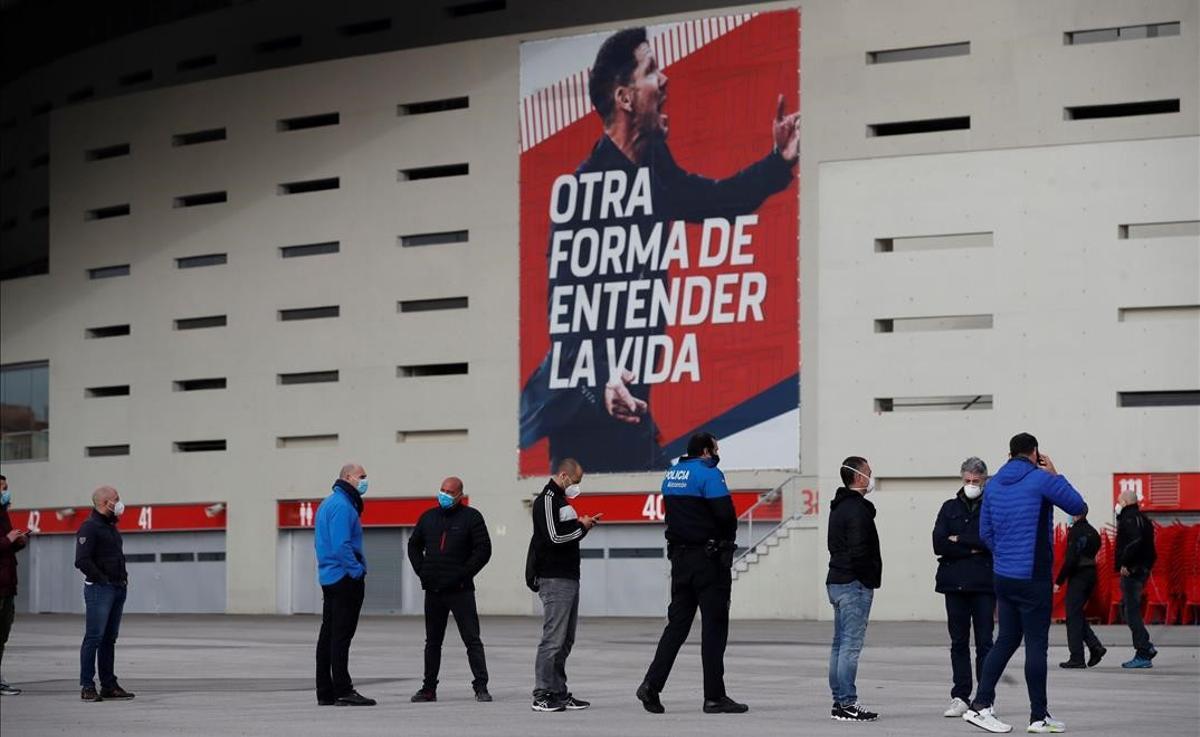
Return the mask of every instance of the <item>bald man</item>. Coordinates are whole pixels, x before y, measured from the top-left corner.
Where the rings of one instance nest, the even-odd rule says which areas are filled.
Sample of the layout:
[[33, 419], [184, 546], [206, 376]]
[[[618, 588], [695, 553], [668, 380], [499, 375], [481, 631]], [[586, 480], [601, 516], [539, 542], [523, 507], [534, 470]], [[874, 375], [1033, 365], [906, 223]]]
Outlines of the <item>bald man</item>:
[[1123, 491], [1118, 498], [1120, 510], [1117, 516], [1117, 533], [1115, 546], [1114, 567], [1120, 578], [1120, 587], [1125, 618], [1131, 632], [1135, 653], [1133, 658], [1123, 663], [1121, 667], [1129, 669], [1151, 668], [1153, 659], [1157, 654], [1157, 650], [1152, 643], [1142, 617], [1143, 591], [1156, 560], [1153, 523], [1142, 514], [1139, 507], [1137, 493], [1130, 491]]
[[492, 698], [488, 691], [488, 676], [472, 580], [490, 560], [491, 543], [482, 513], [464, 504], [462, 479], [452, 476], [443, 480], [436, 495], [437, 505], [422, 514], [408, 542], [409, 561], [420, 580], [425, 594], [424, 604], [426, 635], [423, 685], [412, 698], [412, 702], [437, 702], [437, 687], [441, 661], [441, 652], [449, 614], [453, 616], [466, 649], [473, 678], [472, 684], [476, 702], [491, 702]]
[[[134, 695], [120, 686], [114, 673], [115, 647], [127, 591], [128, 579], [121, 535], [117, 527], [117, 522], [125, 507], [117, 490], [110, 486], [101, 486], [92, 493], [93, 510], [77, 531], [75, 567], [85, 575], [84, 596], [86, 610], [85, 633], [81, 648], [81, 670], [80, 675], [81, 699], [89, 702], [132, 699]], [[94, 683], [97, 667], [99, 671], [100, 689], [98, 693]]]

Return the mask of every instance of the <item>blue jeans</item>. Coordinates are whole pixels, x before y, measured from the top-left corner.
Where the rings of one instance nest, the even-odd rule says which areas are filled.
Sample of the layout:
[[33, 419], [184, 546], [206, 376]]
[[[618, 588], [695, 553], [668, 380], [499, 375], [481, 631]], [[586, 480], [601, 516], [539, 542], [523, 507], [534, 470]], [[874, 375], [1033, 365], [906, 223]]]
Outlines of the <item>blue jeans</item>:
[[829, 682], [834, 703], [840, 705], [852, 705], [857, 703], [856, 678], [859, 657], [863, 647], [874, 591], [857, 581], [845, 584], [826, 584], [830, 602], [834, 609], [834, 631], [829, 666]]
[[1043, 719], [1048, 715], [1047, 694], [1047, 655], [1052, 606], [1052, 584], [1050, 580], [1026, 580], [1012, 579], [996, 575], [995, 582], [999, 624], [997, 638], [985, 661], [977, 692], [971, 706], [976, 710], [993, 706], [995, 699], [995, 688], [1010, 659], [1024, 638], [1025, 652], [1024, 674], [1030, 701], [1030, 723]]
[[85, 624], [85, 633], [80, 652], [81, 666], [80, 687], [95, 687], [94, 680], [98, 663], [100, 683], [101, 688], [112, 688], [118, 685], [114, 672], [115, 647], [127, 591], [125, 587], [99, 583], [84, 586], [84, 598], [86, 607]]

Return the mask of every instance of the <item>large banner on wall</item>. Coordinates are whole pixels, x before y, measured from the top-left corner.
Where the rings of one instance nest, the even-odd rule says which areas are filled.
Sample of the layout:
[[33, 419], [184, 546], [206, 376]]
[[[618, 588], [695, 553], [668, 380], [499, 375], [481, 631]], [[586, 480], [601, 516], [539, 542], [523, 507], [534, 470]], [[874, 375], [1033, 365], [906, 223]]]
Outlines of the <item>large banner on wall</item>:
[[520, 56], [520, 474], [541, 475], [559, 458], [576, 457], [589, 473], [660, 470], [684, 452], [688, 436], [702, 429], [718, 435], [726, 468], [794, 468], [798, 464], [800, 340], [798, 326], [798, 209], [799, 11], [716, 17], [522, 44]]

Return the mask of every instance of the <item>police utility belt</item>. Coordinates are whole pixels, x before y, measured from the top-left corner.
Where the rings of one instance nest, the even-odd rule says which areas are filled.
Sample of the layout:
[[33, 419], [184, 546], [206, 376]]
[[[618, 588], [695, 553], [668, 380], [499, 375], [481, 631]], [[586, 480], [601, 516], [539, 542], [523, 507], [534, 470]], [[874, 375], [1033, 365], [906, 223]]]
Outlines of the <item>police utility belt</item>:
[[670, 543], [668, 547], [669, 556], [675, 552], [690, 551], [703, 551], [705, 555], [712, 558], [717, 558], [720, 554], [731, 552], [737, 549], [735, 541], [710, 539], [701, 544]]

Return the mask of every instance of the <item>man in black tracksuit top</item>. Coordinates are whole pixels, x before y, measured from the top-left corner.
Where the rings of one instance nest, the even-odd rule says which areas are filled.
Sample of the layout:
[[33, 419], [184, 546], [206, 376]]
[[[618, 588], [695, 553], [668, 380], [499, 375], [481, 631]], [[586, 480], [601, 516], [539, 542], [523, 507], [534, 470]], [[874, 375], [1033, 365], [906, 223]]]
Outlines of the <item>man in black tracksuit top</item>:
[[463, 504], [463, 483], [457, 476], [443, 480], [438, 495], [438, 506], [421, 514], [408, 543], [409, 561], [422, 583], [425, 595], [426, 642], [424, 656], [424, 679], [422, 687], [412, 698], [413, 702], [435, 702], [441, 659], [441, 652], [449, 614], [453, 615], [461, 637], [466, 646], [476, 700], [490, 703], [484, 647], [480, 637], [480, 624], [475, 601], [473, 579], [490, 560], [491, 544], [484, 518], [479, 511]]
[[539, 712], [554, 712], [586, 709], [590, 704], [573, 696], [567, 688], [565, 665], [574, 643], [578, 617], [580, 566], [579, 542], [599, 519], [588, 516], [579, 516], [568, 501], [579, 496], [583, 469], [577, 461], [568, 457], [559, 462], [556, 476], [549, 480], [532, 505], [533, 532], [527, 557], [526, 584], [538, 594], [543, 606], [543, 634], [537, 650], [532, 709]]
[[[125, 508], [117, 490], [110, 486], [101, 486], [92, 493], [93, 510], [77, 531], [75, 567], [84, 574], [85, 634], [81, 647], [81, 698], [86, 701], [133, 699], [133, 694], [121, 688], [114, 673], [115, 647], [127, 592], [128, 578], [121, 534], [116, 526], [118, 518]], [[94, 680], [98, 666], [101, 690], [96, 692]]]
[[1142, 514], [1139, 508], [1136, 493], [1129, 491], [1120, 493], [1119, 501], [1121, 508], [1117, 518], [1117, 531], [1114, 560], [1114, 568], [1120, 576], [1120, 588], [1125, 619], [1131, 631], [1135, 654], [1134, 658], [1121, 665], [1126, 668], [1149, 668], [1158, 651], [1151, 642], [1142, 618], [1142, 598], [1144, 588], [1156, 559], [1153, 523]]
[[689, 439], [687, 455], [668, 471], [662, 484], [669, 558], [671, 562], [671, 599], [668, 610], [668, 622], [662, 634], [653, 660], [636, 694], [646, 710], [657, 714], [665, 711], [659, 697], [680, 648], [687, 638], [698, 608], [702, 619], [702, 658], [705, 713], [745, 713], [748, 707], [729, 698], [725, 690], [723, 658], [728, 636], [731, 589], [731, 569], [737, 529], [737, 516], [723, 473], [718, 469], [719, 445], [711, 433], [698, 433]]
[[[1068, 660], [1059, 665], [1064, 668], [1079, 668], [1092, 667], [1098, 664], [1106, 651], [1088, 623], [1085, 614], [1085, 608], [1097, 583], [1096, 556], [1101, 546], [1100, 534], [1087, 522], [1086, 515], [1074, 516], [1067, 538], [1065, 558], [1055, 582], [1057, 587], [1067, 583], [1066, 604], [1066, 621], [1069, 656]], [[1082, 656], [1085, 643], [1090, 656], [1086, 664]]]

